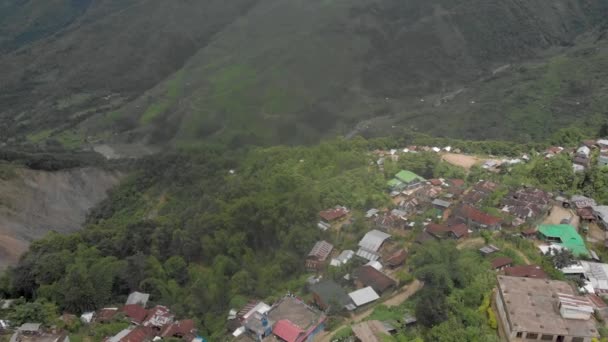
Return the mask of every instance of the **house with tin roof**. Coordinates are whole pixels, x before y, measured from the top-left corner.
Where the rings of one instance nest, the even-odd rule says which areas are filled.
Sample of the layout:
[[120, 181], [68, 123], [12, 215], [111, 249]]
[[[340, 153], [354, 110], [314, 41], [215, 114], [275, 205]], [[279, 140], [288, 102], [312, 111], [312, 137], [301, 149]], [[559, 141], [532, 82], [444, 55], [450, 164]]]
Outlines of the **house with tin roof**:
[[332, 309], [338, 312], [344, 308], [353, 309], [352, 303], [345, 290], [339, 285], [332, 280], [323, 280], [315, 284], [311, 285], [309, 289], [312, 294], [314, 303], [323, 310], [327, 310]]
[[356, 255], [370, 261], [377, 261], [380, 257], [379, 251], [385, 241], [391, 237], [391, 235], [381, 231], [374, 229], [365, 234], [365, 235], [359, 243], [359, 248]]
[[353, 272], [353, 277], [358, 288], [359, 287], [364, 287], [371, 286], [377, 293], [381, 294], [390, 289], [396, 287], [397, 283], [395, 280], [373, 267], [369, 265], [365, 265], [360, 267]]
[[317, 271], [321, 270], [324, 266], [333, 249], [333, 245], [328, 242], [323, 240], [324, 241], [318, 241], [313, 247], [306, 258], [305, 264], [307, 270], [312, 271]]
[[501, 230], [502, 226], [502, 219], [488, 214], [483, 212], [476, 208], [470, 205], [464, 204], [454, 210], [452, 216], [459, 220], [463, 223], [467, 224], [471, 228], [477, 230], [489, 230], [494, 231]]

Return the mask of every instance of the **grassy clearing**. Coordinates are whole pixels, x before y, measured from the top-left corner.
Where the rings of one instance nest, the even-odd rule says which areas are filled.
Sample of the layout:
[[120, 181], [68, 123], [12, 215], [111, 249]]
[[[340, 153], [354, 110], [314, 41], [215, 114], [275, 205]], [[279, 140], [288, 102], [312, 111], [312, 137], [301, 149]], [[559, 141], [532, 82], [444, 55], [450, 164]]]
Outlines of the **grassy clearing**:
[[67, 130], [53, 137], [58, 141], [59, 141], [64, 148], [70, 150], [76, 149], [81, 147], [85, 142], [85, 138], [83, 133], [75, 130]]
[[45, 129], [47, 130], [38, 131], [40, 132], [30, 134], [26, 136], [27, 140], [32, 143], [36, 144], [41, 142], [45, 140], [50, 137], [53, 132], [53, 129]]
[[175, 75], [167, 84], [167, 91], [164, 97], [158, 102], [151, 104], [146, 110], [139, 120], [141, 125], [146, 125], [150, 123], [155, 119], [168, 110], [171, 106], [175, 104], [181, 94], [184, 72], [181, 70], [175, 74]]

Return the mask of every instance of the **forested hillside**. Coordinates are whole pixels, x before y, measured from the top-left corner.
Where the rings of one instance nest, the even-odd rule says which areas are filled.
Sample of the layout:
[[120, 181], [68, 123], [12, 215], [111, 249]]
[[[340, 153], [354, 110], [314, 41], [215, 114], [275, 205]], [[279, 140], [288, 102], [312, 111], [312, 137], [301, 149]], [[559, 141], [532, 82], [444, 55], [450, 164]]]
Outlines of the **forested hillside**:
[[383, 136], [394, 125], [455, 137], [529, 140], [546, 138], [553, 130], [570, 125], [574, 116], [581, 126], [605, 120], [606, 23], [608, 4], [602, 0], [516, 1], [446, 0], [310, 1], [247, 0], [193, 2], [152, 0], [19, 2], [4, 0], [0, 5], [0, 31], [5, 38], [0, 44], [0, 66], [5, 70], [0, 85], [0, 138], [12, 144], [39, 144], [51, 141], [72, 149], [102, 142], [142, 142], [153, 145], [189, 145], [207, 139], [238, 147], [248, 144], [311, 143], [329, 135], [365, 132]]
[[[518, 145], [513, 143], [449, 141], [405, 133], [401, 139], [353, 140], [337, 140], [310, 147], [273, 147], [234, 151], [212, 146], [163, 154], [141, 160], [135, 173], [90, 214], [86, 228], [81, 232], [69, 235], [52, 234], [33, 244], [18, 266], [5, 274], [2, 289], [5, 295], [56, 303], [59, 310], [77, 313], [121, 302], [131, 290], [149, 291], [152, 302], [170, 306], [179, 316], [197, 317], [203, 335], [218, 338], [224, 333], [225, 315], [229, 308], [239, 307], [252, 298], [265, 298], [270, 302], [282, 293], [303, 291], [306, 278], [303, 259], [317, 239], [324, 238], [336, 242], [340, 249], [352, 249], [367, 230], [363, 220], [355, 221], [348, 234], [320, 231], [316, 225], [318, 211], [340, 204], [361, 212], [373, 207], [392, 207], [386, 191], [386, 180], [400, 169], [408, 169], [425, 177], [466, 178], [472, 183], [480, 179], [492, 179], [510, 188], [526, 184], [564, 193], [582, 192], [601, 201], [608, 201], [608, 187], [601, 179], [607, 178], [605, 169], [592, 168], [585, 174], [575, 174], [566, 155], [546, 160], [542, 156], [502, 174], [488, 172], [476, 166], [467, 176], [464, 170], [441, 161], [439, 155], [431, 152], [412, 154], [379, 170], [370, 151], [411, 144], [433, 144], [450, 143], [457, 148], [476, 153], [515, 156], [543, 149], [542, 145]], [[486, 291], [491, 284], [486, 276], [473, 281], [464, 274], [452, 274], [444, 294], [459, 297], [479, 286]], [[448, 310], [428, 321], [434, 326], [453, 316]], [[416, 276], [425, 277], [422, 266], [428, 258], [422, 254], [416, 262]], [[435, 301], [431, 286], [427, 295], [420, 298], [448, 309]], [[576, 132], [565, 131], [554, 139], [577, 138]], [[472, 256], [465, 253], [460, 267], [468, 267]], [[451, 325], [441, 325], [428, 333], [430, 337]], [[467, 305], [480, 305], [484, 292], [479, 297]], [[463, 329], [474, 323], [464, 321], [457, 324]], [[440, 258], [435, 261], [441, 265], [446, 261]]]

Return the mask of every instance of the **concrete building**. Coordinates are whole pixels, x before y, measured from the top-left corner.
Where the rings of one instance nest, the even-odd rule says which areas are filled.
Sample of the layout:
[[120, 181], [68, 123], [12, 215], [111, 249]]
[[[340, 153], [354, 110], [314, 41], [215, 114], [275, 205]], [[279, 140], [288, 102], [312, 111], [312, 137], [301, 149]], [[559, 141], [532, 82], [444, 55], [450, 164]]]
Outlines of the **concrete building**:
[[501, 325], [509, 342], [530, 341], [577, 342], [591, 342], [592, 338], [599, 336], [593, 316], [593, 304], [585, 297], [576, 296], [571, 286], [567, 282], [550, 280], [502, 276], [498, 276], [498, 291], [496, 291], [496, 305]]

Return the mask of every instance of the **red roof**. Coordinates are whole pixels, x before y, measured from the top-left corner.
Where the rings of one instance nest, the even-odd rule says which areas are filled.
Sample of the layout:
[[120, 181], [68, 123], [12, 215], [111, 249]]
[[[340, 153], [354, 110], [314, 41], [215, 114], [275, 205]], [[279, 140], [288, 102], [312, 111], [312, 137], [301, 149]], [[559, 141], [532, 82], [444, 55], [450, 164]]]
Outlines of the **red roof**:
[[538, 234], [537, 233], [537, 229], [535, 228], [532, 228], [522, 231], [522, 235], [526, 236], [530, 236]]
[[164, 338], [167, 337], [181, 337], [190, 334], [195, 328], [194, 320], [184, 320], [169, 324], [164, 327], [163, 328], [160, 336]]
[[437, 224], [430, 224], [426, 227], [426, 231], [440, 238], [446, 233], [451, 232], [458, 238], [468, 235], [468, 227], [464, 224], [458, 224], [453, 226], [449, 226]]
[[396, 286], [397, 282], [390, 277], [374, 268], [374, 267], [365, 265], [355, 270], [354, 274], [356, 279], [366, 286], [371, 286], [376, 292], [381, 293], [385, 291], [391, 287]]
[[400, 250], [396, 252], [387, 259], [386, 262], [388, 265], [393, 266], [393, 267], [398, 266], [404, 263], [407, 257], [407, 251], [404, 249], [400, 249]]
[[149, 340], [151, 340], [154, 334], [148, 329], [143, 327], [138, 327], [134, 329], [128, 334], [119, 341], [124, 342], [143, 342]]
[[143, 323], [144, 326], [152, 326], [160, 328], [168, 324], [173, 322], [174, 316], [167, 307], [159, 305], [149, 310], [144, 322]]
[[453, 226], [449, 227], [450, 231], [454, 233], [458, 238], [465, 236], [467, 236], [469, 232], [468, 229], [468, 227], [464, 224], [460, 224]]
[[436, 186], [440, 186], [444, 183], [441, 180], [437, 179], [430, 179], [429, 181], [432, 185]]
[[530, 278], [547, 279], [549, 278], [547, 274], [543, 271], [541, 267], [536, 265], [527, 265], [523, 266], [518, 266], [508, 267], [504, 269], [505, 275], [509, 276], [520, 277]]
[[118, 309], [116, 308], [103, 308], [96, 313], [95, 320], [98, 322], [105, 322], [109, 321], [118, 313]]
[[133, 322], [138, 323], [139, 323], [143, 322], [147, 315], [147, 310], [141, 306], [137, 304], [128, 304], [130, 305], [125, 305], [122, 309], [126, 316], [130, 318]]
[[304, 332], [304, 331], [290, 321], [285, 319], [278, 321], [275, 325], [273, 329], [273, 334], [287, 342], [295, 342], [299, 336]]
[[463, 187], [465, 185], [465, 181], [461, 179], [451, 179], [450, 182], [452, 186], [457, 187]]
[[326, 221], [330, 222], [336, 220], [345, 216], [348, 214], [348, 210], [346, 208], [342, 207], [336, 207], [338, 208], [334, 208], [323, 211], [319, 213], [320, 217]]
[[594, 305], [596, 308], [601, 309], [608, 307], [608, 305], [606, 304], [602, 298], [594, 294], [588, 294], [587, 297]]
[[477, 223], [489, 226], [495, 225], [500, 223], [501, 219], [485, 213], [481, 211], [476, 208], [469, 205], [463, 205], [461, 209], [461, 214], [465, 217]]
[[449, 227], [444, 225], [431, 223], [426, 227], [426, 231], [434, 235], [439, 235], [449, 231]]
[[513, 263], [513, 260], [507, 257], [501, 257], [494, 259], [491, 264], [493, 269], [497, 269], [502, 267], [507, 266]]

